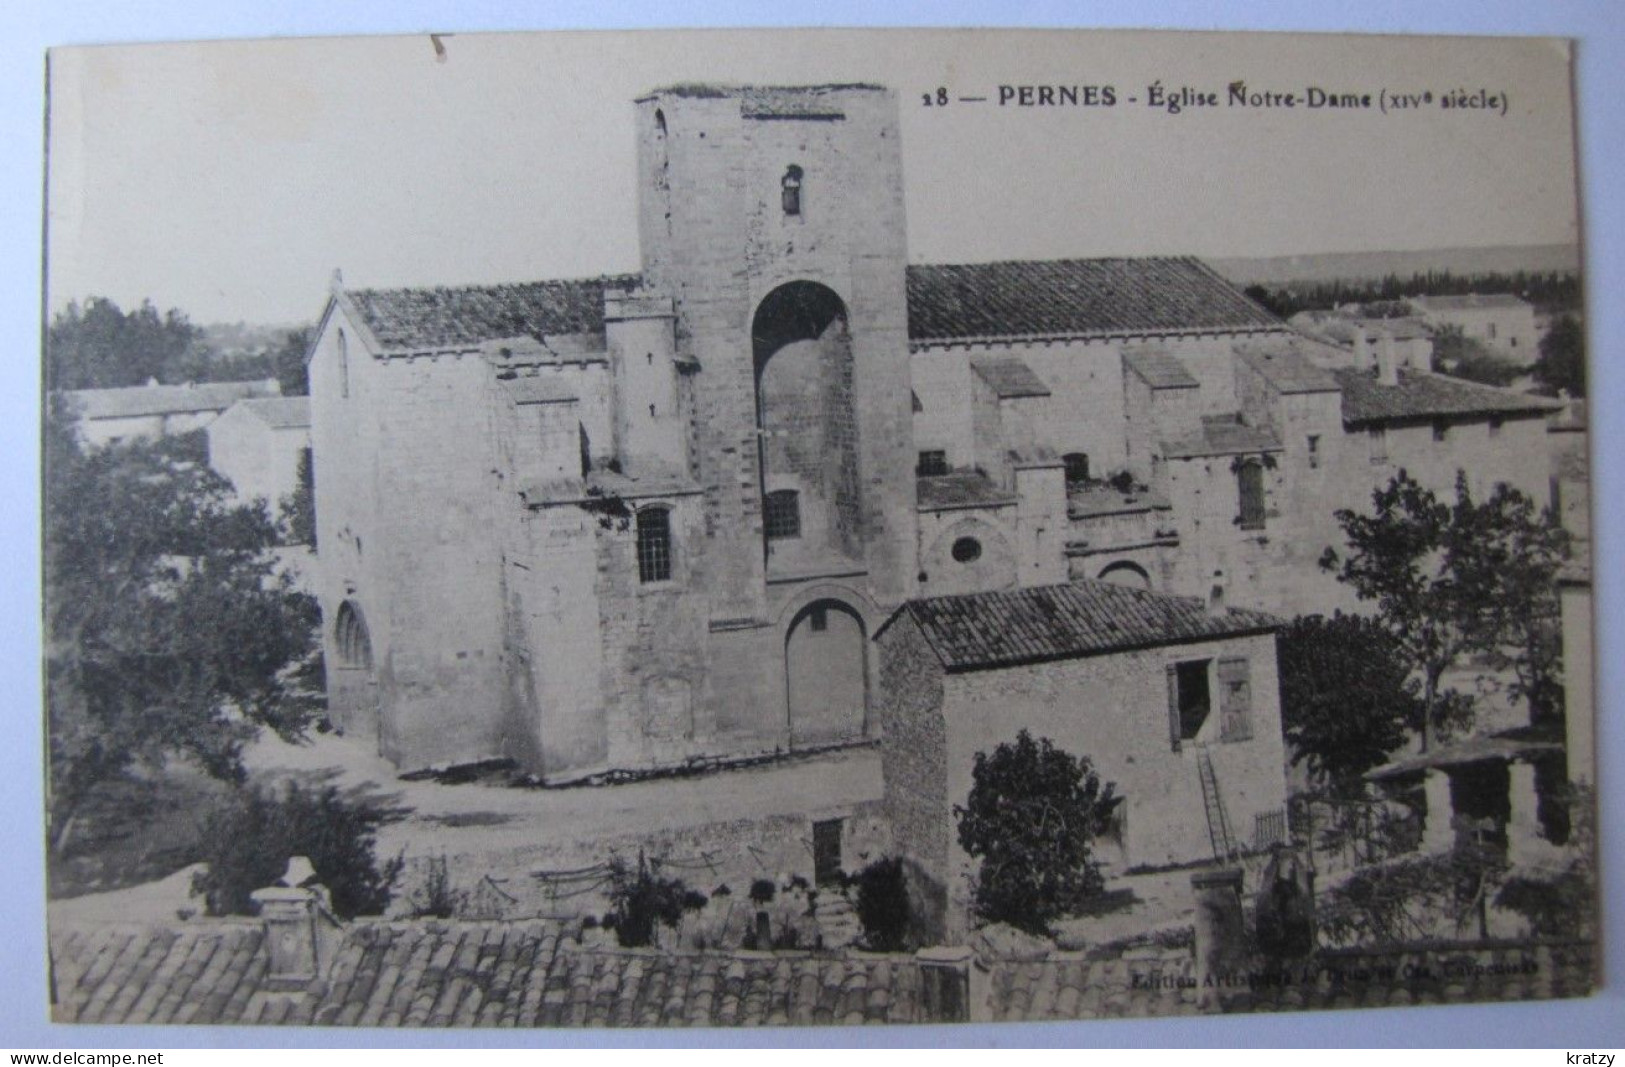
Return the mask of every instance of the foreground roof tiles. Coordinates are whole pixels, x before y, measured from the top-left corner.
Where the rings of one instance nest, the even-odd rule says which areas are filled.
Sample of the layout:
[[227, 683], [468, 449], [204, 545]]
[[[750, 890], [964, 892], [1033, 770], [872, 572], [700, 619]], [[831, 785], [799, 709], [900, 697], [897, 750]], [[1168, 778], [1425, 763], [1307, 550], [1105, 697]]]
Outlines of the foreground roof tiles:
[[902, 606], [893, 620], [905, 613], [915, 620], [946, 670], [957, 671], [995, 668], [1225, 637], [1267, 633], [1283, 625], [1281, 620], [1261, 612], [1231, 608], [1220, 614], [1211, 613], [1201, 599], [1168, 595], [1100, 581], [1078, 580], [1067, 584], [912, 600]]
[[1229, 332], [1284, 329], [1285, 325], [1204, 264], [1189, 256], [1004, 262], [962, 265], [910, 266], [907, 271], [909, 337], [915, 341], [1032, 336], [1127, 336], [1165, 332]]

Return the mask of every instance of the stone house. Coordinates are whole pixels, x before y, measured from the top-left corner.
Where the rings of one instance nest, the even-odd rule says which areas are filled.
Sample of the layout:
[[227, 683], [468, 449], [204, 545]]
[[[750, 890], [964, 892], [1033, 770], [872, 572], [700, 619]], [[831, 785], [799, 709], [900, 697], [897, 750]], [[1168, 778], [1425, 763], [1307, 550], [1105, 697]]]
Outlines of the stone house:
[[77, 418], [80, 438], [88, 447], [146, 440], [203, 429], [239, 400], [280, 396], [280, 386], [275, 379], [247, 381], [159, 385], [155, 380], [141, 386], [63, 391], [69, 412]]
[[1196, 259], [1172, 257], [908, 266], [895, 94], [872, 85], [784, 88], [672, 87], [635, 102], [641, 271], [633, 275], [449, 289], [333, 289], [309, 351], [310, 413], [330, 710], [337, 724], [407, 769], [506, 757], [551, 781], [848, 744], [880, 736], [880, 672], [872, 636], [908, 600], [1097, 579], [1272, 611], [1326, 610], [1341, 594], [1315, 564], [1337, 537], [1332, 511], [1360, 505], [1402, 465], [1448, 491], [1459, 466], [1544, 494], [1548, 476], [1524, 431], [1539, 433], [1546, 402], [1395, 367], [1392, 345], [1343, 347], [1302, 337]]
[[1284, 839], [1286, 790], [1274, 636], [1281, 622], [1266, 614], [1082, 578], [1061, 585], [910, 600], [879, 631], [884, 777], [894, 848], [907, 864], [926, 936], [953, 940], [967, 932], [972, 859], [958, 847], [951, 809], [970, 795], [974, 755], [1013, 740], [1022, 728], [1090, 761], [1123, 798], [1112, 840], [1098, 848], [1114, 869], [1209, 862]]
[[310, 421], [308, 397], [278, 397], [239, 400], [205, 428], [210, 467], [232, 482], [242, 500], [264, 499], [274, 515], [281, 501], [297, 489], [300, 455], [310, 452]]
[[1515, 294], [1465, 294], [1413, 297], [1409, 302], [1419, 316], [1433, 328], [1450, 327], [1460, 329], [1465, 337], [1479, 342], [1500, 355], [1523, 365], [1532, 365], [1538, 357], [1539, 338], [1533, 305]]

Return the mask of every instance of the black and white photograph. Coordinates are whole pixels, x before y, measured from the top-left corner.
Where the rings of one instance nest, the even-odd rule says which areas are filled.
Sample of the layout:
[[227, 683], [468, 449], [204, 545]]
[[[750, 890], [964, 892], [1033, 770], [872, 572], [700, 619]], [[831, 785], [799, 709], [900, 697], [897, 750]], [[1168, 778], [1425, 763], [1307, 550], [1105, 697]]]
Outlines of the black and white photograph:
[[1581, 998], [1599, 986], [1601, 961], [1589, 421], [1572, 43], [1564, 39], [919, 29], [435, 34], [53, 48], [49, 53], [43, 346], [44, 808], [48, 979], [38, 1004], [55, 1023], [392, 1028], [694, 1028], [1080, 1021]]

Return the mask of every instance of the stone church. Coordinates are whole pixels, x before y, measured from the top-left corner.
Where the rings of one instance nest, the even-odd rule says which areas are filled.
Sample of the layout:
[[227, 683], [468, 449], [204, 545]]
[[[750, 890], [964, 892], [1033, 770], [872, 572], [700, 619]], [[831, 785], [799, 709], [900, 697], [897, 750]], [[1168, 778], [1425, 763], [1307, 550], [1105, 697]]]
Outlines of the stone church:
[[1090, 259], [910, 267], [907, 260], [896, 96], [876, 85], [782, 88], [671, 87], [636, 101], [640, 274], [469, 288], [366, 290], [335, 286], [310, 351], [311, 433], [330, 705], [336, 722], [406, 769], [507, 757], [547, 780], [832, 746], [878, 736], [883, 685], [873, 637], [907, 602], [1101, 580], [1224, 606], [1286, 613], [1334, 606], [1341, 593], [1313, 564], [1336, 536], [1333, 509], [1358, 505], [1401, 466], [1445, 489], [1458, 461], [1539, 495], [1545, 492], [1544, 401], [1405, 368], [1362, 336], [1345, 348], [1301, 336], [1194, 258]]

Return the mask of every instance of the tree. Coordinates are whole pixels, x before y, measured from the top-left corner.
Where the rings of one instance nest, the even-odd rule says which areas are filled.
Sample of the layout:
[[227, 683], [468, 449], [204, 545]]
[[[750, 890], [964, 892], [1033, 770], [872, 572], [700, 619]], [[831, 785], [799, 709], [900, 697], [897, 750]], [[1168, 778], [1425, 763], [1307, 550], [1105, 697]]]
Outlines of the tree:
[[321, 706], [314, 648], [319, 615], [313, 598], [294, 592], [287, 578], [277, 576], [268, 552], [277, 532], [263, 505], [235, 505], [229, 484], [189, 454], [190, 444], [177, 438], [81, 451], [71, 424], [54, 403], [45, 426], [44, 568], [50, 823], [54, 850], [64, 850], [81, 807], [102, 784], [142, 780], [178, 756], [229, 783], [242, 780], [241, 750], [262, 725], [295, 740], [312, 724]]
[[405, 862], [399, 856], [380, 865], [374, 853], [377, 829], [401, 813], [369, 803], [347, 800], [336, 787], [304, 788], [291, 782], [279, 791], [246, 788], [236, 791], [231, 801], [211, 813], [205, 823], [201, 852], [207, 868], [193, 878], [192, 892], [203, 896], [210, 915], [253, 914], [252, 892], [273, 884], [284, 873], [289, 859], [297, 855], [308, 858], [337, 915], [344, 918], [383, 913]]
[[1451, 560], [1465, 614], [1464, 629], [1471, 650], [1479, 654], [1492, 669], [1510, 672], [1514, 678], [1509, 694], [1525, 702], [1534, 723], [1561, 722], [1563, 711], [1560, 604], [1557, 589], [1557, 575], [1569, 555], [1571, 539], [1550, 508], [1539, 508], [1527, 495], [1501, 484], [1482, 503], [1474, 504], [1467, 495], [1464, 482], [1458, 478], [1458, 504], [1454, 514], [1459, 546]]
[[1564, 393], [1572, 397], [1584, 397], [1586, 393], [1585, 342], [1582, 325], [1574, 315], [1564, 314], [1554, 320], [1539, 344], [1539, 356], [1532, 369], [1533, 375], [1543, 388], [1552, 393]]
[[1321, 786], [1343, 796], [1359, 793], [1362, 774], [1384, 762], [1421, 723], [1421, 707], [1412, 671], [1398, 643], [1377, 620], [1338, 613], [1329, 618], [1317, 615], [1297, 617], [1278, 637], [1278, 659], [1284, 735], [1291, 749], [1291, 764], [1307, 763], [1310, 775]]
[[1457, 378], [1498, 387], [1509, 386], [1524, 373], [1522, 367], [1500, 355], [1477, 340], [1466, 336], [1461, 327], [1448, 324], [1436, 330], [1434, 336], [1433, 369]]
[[306, 354], [312, 331], [308, 328], [287, 331], [280, 347], [270, 353], [270, 359], [283, 396], [307, 395], [309, 391], [306, 360]]
[[974, 893], [975, 913], [985, 921], [1003, 923], [1037, 934], [1048, 934], [1052, 920], [1074, 912], [1103, 889], [1103, 880], [1091, 855], [1091, 841], [1105, 830], [1119, 800], [1111, 783], [1103, 786], [1087, 757], [1075, 757], [1055, 747], [1047, 737], [1035, 741], [1027, 730], [1021, 730], [1014, 743], [1000, 743], [991, 754], [978, 752], [974, 758], [972, 787], [965, 806], [954, 806], [960, 847], [981, 862]]
[[120, 387], [141, 385], [151, 379], [172, 380], [171, 369], [191, 356], [203, 333], [175, 308], [161, 315], [149, 300], [126, 314], [111, 300], [93, 296], [82, 306], [74, 303], [55, 316], [46, 334], [46, 390]]
[[286, 543], [296, 545], [306, 545], [316, 549], [316, 525], [314, 509], [314, 487], [313, 454], [312, 449], [306, 448], [300, 451], [296, 467], [296, 485], [294, 491], [281, 498], [279, 519], [282, 529], [282, 536]]
[[1567, 552], [1567, 538], [1549, 511], [1537, 515], [1532, 500], [1502, 484], [1483, 505], [1473, 501], [1464, 472], [1458, 472], [1455, 505], [1446, 505], [1402, 470], [1388, 485], [1373, 492], [1373, 514], [1364, 515], [1345, 509], [1335, 514], [1348, 540], [1346, 557], [1328, 547], [1320, 563], [1378, 608], [1376, 619], [1421, 678], [1419, 733], [1423, 751], [1429, 751], [1440, 729], [1463, 726], [1464, 698], [1442, 688], [1443, 675], [1470, 653], [1481, 653], [1515, 671], [1520, 694], [1527, 698], [1548, 699], [1556, 676], [1556, 647], [1551, 622], [1555, 615], [1555, 574]]

